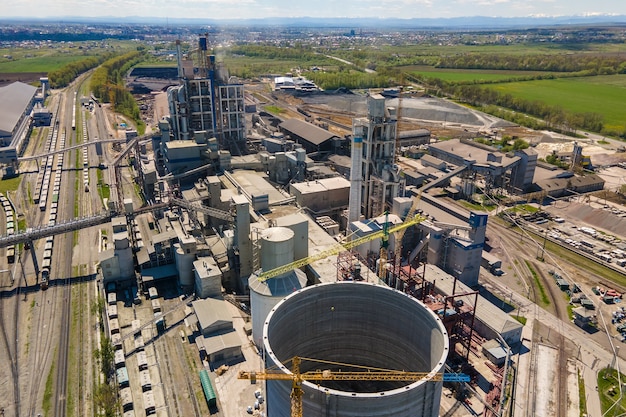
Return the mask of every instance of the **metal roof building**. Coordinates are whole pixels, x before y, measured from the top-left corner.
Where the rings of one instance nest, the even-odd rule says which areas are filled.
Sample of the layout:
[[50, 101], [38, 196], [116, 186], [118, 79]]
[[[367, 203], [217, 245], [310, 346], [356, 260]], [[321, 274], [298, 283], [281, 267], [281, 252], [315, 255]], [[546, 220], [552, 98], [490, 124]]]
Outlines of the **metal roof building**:
[[279, 129], [284, 133], [289, 135], [293, 141], [301, 144], [308, 153], [324, 151], [330, 152], [333, 147], [333, 140], [339, 140], [340, 138], [336, 135], [315, 125], [308, 123], [298, 119], [288, 119], [279, 125]]
[[232, 316], [227, 309], [224, 308], [225, 300], [210, 298], [197, 300], [192, 303], [193, 308], [198, 319], [198, 326], [201, 333], [205, 336], [209, 336], [216, 333], [230, 331], [233, 329]]
[[0, 88], [0, 163], [17, 163], [17, 156], [21, 151], [30, 127], [31, 120], [30, 116], [36, 96], [37, 88], [33, 86], [20, 82], [15, 82], [7, 86]]
[[348, 207], [348, 199], [350, 186], [350, 182], [346, 179], [342, 177], [335, 177], [311, 181], [290, 184], [290, 194], [296, 197], [296, 200], [301, 207], [306, 207], [313, 212], [318, 212], [323, 213], [341, 208]]

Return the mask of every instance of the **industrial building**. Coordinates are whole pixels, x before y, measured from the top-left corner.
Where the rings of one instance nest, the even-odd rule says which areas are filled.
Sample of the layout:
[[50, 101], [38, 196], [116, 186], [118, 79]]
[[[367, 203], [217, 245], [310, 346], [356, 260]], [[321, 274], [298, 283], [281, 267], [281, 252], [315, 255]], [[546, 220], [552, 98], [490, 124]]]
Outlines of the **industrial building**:
[[169, 88], [167, 93], [170, 112], [169, 122], [171, 126], [171, 133], [173, 140], [187, 141], [199, 138], [198, 144], [202, 144], [206, 138], [219, 138], [219, 144], [220, 148], [239, 154], [245, 147], [245, 139], [246, 128], [245, 121], [244, 88], [242, 83], [231, 83], [227, 70], [216, 62], [214, 55], [208, 54], [208, 39], [207, 34], [199, 37], [198, 47], [194, 59], [183, 60], [179, 42], [177, 42], [177, 58], [179, 86]]
[[510, 152], [505, 154], [487, 146], [474, 142], [461, 139], [453, 139], [432, 144], [429, 147], [430, 155], [458, 167], [467, 166], [470, 174], [477, 174], [484, 178], [487, 189], [500, 188], [523, 191], [529, 188], [533, 182], [534, 173], [537, 163], [537, 153], [531, 148]]
[[605, 182], [602, 178], [595, 174], [588, 174], [583, 176], [578, 176], [572, 175], [571, 177], [563, 178], [550, 178], [539, 181], [537, 183], [538, 188], [546, 193], [550, 196], [556, 198], [568, 195], [587, 193], [604, 189]]
[[349, 222], [358, 221], [363, 214], [368, 219], [382, 214], [391, 203], [393, 198], [399, 196], [405, 182], [401, 179], [399, 167], [395, 163], [395, 149], [397, 121], [385, 106], [385, 98], [379, 94], [375, 94], [368, 97], [368, 116], [364, 118], [357, 118], [353, 120], [352, 162], [350, 178], [352, 184], [350, 196]]
[[[242, 361], [242, 344], [250, 342], [265, 355], [266, 366], [283, 365], [294, 356], [390, 369], [408, 369], [429, 374], [424, 381], [406, 383], [306, 385], [305, 415], [438, 415], [443, 384], [437, 376], [445, 371], [447, 359], [467, 362], [470, 351], [492, 339], [484, 348], [491, 361], [506, 364], [507, 346], [519, 343], [521, 326], [475, 292], [483, 254], [488, 215], [478, 212], [450, 219], [456, 210], [425, 192], [432, 185], [447, 187], [451, 178], [468, 169], [484, 175], [501, 175], [492, 185], [532, 181], [532, 152], [513, 156], [493, 154], [473, 160], [474, 150], [459, 158], [455, 146], [474, 148], [458, 141], [404, 165], [415, 169], [403, 176], [397, 163], [397, 123], [395, 111], [385, 106], [385, 97], [374, 93], [367, 98], [367, 115], [352, 120], [352, 156], [332, 155], [333, 170], [311, 157], [335, 151], [342, 138], [304, 122], [281, 122], [282, 134], [258, 141], [258, 153], [232, 156], [246, 142], [213, 126], [219, 105], [225, 114], [215, 66], [210, 57], [190, 73], [180, 61], [181, 85], [168, 90], [171, 115], [159, 123], [160, 134], [152, 139], [152, 152], [147, 145], [138, 149], [138, 176], [150, 203], [141, 209], [123, 204], [127, 216], [112, 220], [113, 236], [102, 253], [100, 266], [105, 283], [114, 281], [124, 288], [138, 282], [143, 290], [162, 285], [196, 297], [186, 321], [201, 358], [211, 366]], [[290, 385], [267, 381], [267, 411], [272, 416], [289, 415]], [[401, 238], [389, 233], [387, 264], [380, 262], [381, 237], [387, 229], [405, 225], [418, 195], [422, 197], [419, 208], [422, 218], [407, 229]], [[240, 340], [225, 302], [231, 302], [251, 317], [245, 327], [250, 341]], [[429, 141], [429, 131], [416, 131], [401, 138], [417, 142]], [[347, 252], [341, 247], [354, 239], [363, 243]], [[152, 303], [153, 310], [161, 314], [159, 303]], [[391, 256], [398, 248], [402, 259]], [[198, 49], [206, 55], [202, 40]], [[187, 111], [198, 105], [202, 111]]]
[[295, 143], [301, 144], [308, 154], [314, 153], [323, 154], [335, 153], [341, 146], [342, 138], [331, 132], [307, 122], [297, 119], [288, 119], [280, 124], [279, 128], [282, 133], [289, 136]]
[[17, 164], [17, 160], [27, 143], [27, 139], [30, 132], [32, 119], [31, 114], [37, 98], [37, 88], [19, 81], [0, 88], [0, 163], [5, 164]]

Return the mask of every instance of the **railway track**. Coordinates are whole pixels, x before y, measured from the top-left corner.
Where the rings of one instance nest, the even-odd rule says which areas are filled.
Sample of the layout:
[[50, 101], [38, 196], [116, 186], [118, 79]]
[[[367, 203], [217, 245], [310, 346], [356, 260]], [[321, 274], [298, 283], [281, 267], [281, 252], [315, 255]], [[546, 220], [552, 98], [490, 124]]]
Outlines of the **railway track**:
[[[165, 404], [169, 411], [169, 416], [185, 416], [181, 414], [181, 410], [176, 391], [172, 388], [177, 386], [173, 380], [170, 361], [166, 344], [162, 337], [154, 341], [155, 354], [157, 354], [158, 367], [163, 388]], [[170, 403], [169, 399], [172, 399], [173, 407], [169, 407]], [[166, 387], [171, 387], [169, 391], [169, 396]], [[175, 410], [175, 414], [171, 412]]]
[[[34, 314], [31, 322], [35, 324], [31, 330], [30, 340], [37, 340], [39, 345], [29, 349], [28, 356], [29, 367], [27, 389], [29, 394], [28, 409], [28, 416], [35, 415], [39, 412], [39, 394], [45, 384], [46, 378], [37, 378], [36, 375], [42, 375], [43, 370], [47, 369], [47, 365], [50, 360], [54, 326], [49, 324], [55, 322], [56, 308], [56, 294], [59, 288], [55, 286], [45, 291], [40, 291], [35, 294], [35, 306], [38, 307], [36, 316]], [[49, 348], [40, 348], [40, 346], [47, 347]]]
[[2, 345], [6, 354], [8, 366], [10, 373], [10, 382], [13, 386], [12, 393], [12, 400], [8, 404], [8, 398], [3, 399], [2, 403], [6, 404], [10, 409], [15, 409], [15, 416], [20, 416], [20, 398], [19, 375], [19, 353], [18, 349], [19, 331], [19, 308], [20, 286], [18, 283], [15, 290], [4, 294], [0, 303], [0, 327], [3, 341]]
[[[544, 304], [539, 293], [538, 283], [534, 282], [534, 277], [530, 267], [534, 270], [540, 284], [545, 288], [550, 304], [544, 307], [558, 318], [559, 327], [558, 331], [548, 333], [547, 341], [556, 349], [557, 361], [557, 375], [553, 375], [555, 381], [566, 381], [568, 375], [567, 362], [568, 354], [565, 347], [566, 341], [564, 334], [563, 321], [569, 321], [567, 310], [563, 303], [562, 291], [556, 286], [554, 280], [545, 273], [546, 264], [535, 260], [537, 248], [535, 244], [527, 244], [528, 237], [522, 237], [520, 241], [517, 236], [510, 236], [510, 230], [506, 233], [505, 227], [492, 221], [492, 225], [496, 224], [496, 229], [500, 229], [499, 234], [502, 240], [502, 246], [517, 273], [525, 282], [528, 278], [528, 298], [536, 304]], [[567, 384], [558, 384], [555, 389], [556, 401], [554, 405], [556, 416], [566, 417], [568, 412], [568, 393]], [[536, 354], [532, 353], [529, 374], [528, 386], [537, 386], [536, 376], [537, 362]], [[528, 410], [533, 414], [536, 399], [535, 394], [530, 394], [534, 397], [526, 399], [533, 404]]]
[[55, 403], [55, 417], [63, 417], [66, 415], [67, 395], [67, 367], [68, 363], [70, 322], [71, 298], [71, 282], [69, 277], [63, 280], [61, 295], [62, 295], [61, 301], [60, 332], [59, 343], [57, 353], [57, 363]]
[[178, 357], [179, 363], [180, 368], [185, 377], [189, 398], [190, 398], [193, 406], [195, 416], [200, 417], [201, 413], [199, 405], [193, 387], [193, 383], [190, 377], [191, 373], [187, 371], [187, 365], [185, 361], [185, 354], [181, 345], [180, 341], [177, 339], [169, 338], [168, 341], [175, 345], [175, 356]]
[[[72, 283], [72, 269], [70, 261], [74, 246], [74, 234], [59, 235], [60, 244], [58, 252], [66, 255], [57, 259], [56, 268], [57, 276], [61, 278], [57, 299], [60, 304], [59, 327], [59, 341], [57, 350], [54, 398], [54, 417], [64, 417], [67, 412], [69, 339], [71, 329]], [[74, 151], [71, 151], [69, 157], [64, 159], [64, 177], [61, 182], [64, 192], [63, 204], [59, 203], [59, 212], [66, 217], [73, 217], [74, 212], [76, 172]], [[74, 91], [80, 86], [81, 80], [66, 92], [68, 98], [66, 110], [70, 115], [74, 115]], [[67, 130], [70, 134], [66, 141], [71, 145], [75, 140], [75, 132]]]

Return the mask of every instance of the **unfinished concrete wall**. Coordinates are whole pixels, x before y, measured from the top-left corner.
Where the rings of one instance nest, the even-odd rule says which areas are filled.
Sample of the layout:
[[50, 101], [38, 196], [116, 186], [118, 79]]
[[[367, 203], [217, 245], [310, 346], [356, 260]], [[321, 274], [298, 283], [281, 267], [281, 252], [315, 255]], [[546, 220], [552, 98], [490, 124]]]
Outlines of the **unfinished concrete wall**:
[[[384, 286], [357, 282], [335, 282], [316, 285], [300, 290], [281, 301], [270, 313], [265, 322], [263, 334], [267, 368], [276, 366], [287, 371], [290, 359], [295, 356], [349, 364], [390, 369], [433, 373], [442, 372], [448, 352], [448, 336], [439, 318], [419, 301], [402, 293]], [[434, 417], [438, 416], [442, 382], [423, 380], [415, 383], [397, 382], [330, 382], [320, 386], [307, 382], [303, 384], [303, 410], [306, 417], [425, 416]], [[275, 417], [289, 417], [291, 383], [287, 381], [267, 381], [267, 399], [268, 415]], [[332, 369], [331, 365], [303, 361], [301, 371], [316, 369]], [[336, 369], [347, 370], [345, 366]]]

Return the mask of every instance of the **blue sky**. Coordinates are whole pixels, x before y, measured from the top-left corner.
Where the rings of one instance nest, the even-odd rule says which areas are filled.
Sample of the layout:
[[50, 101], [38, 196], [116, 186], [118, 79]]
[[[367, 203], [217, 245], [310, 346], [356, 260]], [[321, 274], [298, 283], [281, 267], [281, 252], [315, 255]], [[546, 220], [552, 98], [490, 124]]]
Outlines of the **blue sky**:
[[471, 16], [514, 17], [539, 16], [560, 16], [606, 14], [626, 15], [626, 0], [419, 0], [310, 0], [306, 1], [272, 0], [3, 0], [0, 9], [0, 17], [40, 17], [73, 16], [100, 17], [110, 16], [177, 17], [211, 18], [216, 19], [279, 17], [362, 17], [403, 18], [441, 18]]

